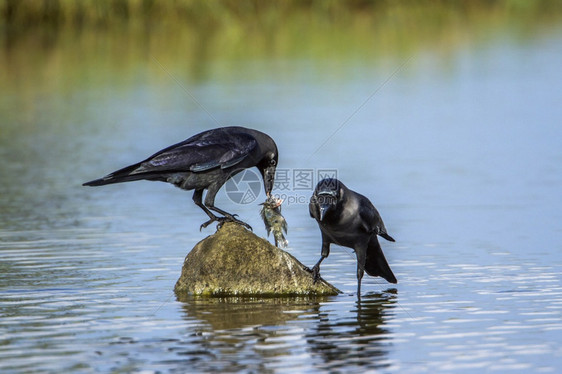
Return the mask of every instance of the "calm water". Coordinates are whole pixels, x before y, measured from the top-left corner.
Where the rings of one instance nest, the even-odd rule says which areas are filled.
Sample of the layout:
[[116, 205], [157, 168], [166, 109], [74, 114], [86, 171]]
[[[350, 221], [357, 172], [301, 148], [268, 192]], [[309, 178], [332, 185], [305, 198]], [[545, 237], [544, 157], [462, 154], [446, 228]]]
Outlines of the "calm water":
[[[136, 67], [121, 71], [118, 64], [105, 62], [103, 43], [87, 56], [99, 55], [93, 64], [80, 59], [80, 41], [60, 41], [74, 54], [29, 48], [3, 50], [0, 110], [0, 372], [267, 372], [374, 371], [407, 373], [442, 372], [556, 372], [562, 365], [562, 172], [562, 32], [554, 28], [519, 39], [500, 34], [480, 43], [465, 42], [445, 51], [434, 45], [405, 54], [361, 60], [357, 55], [334, 60], [324, 57], [209, 58], [202, 74], [184, 70], [157, 55], [144, 56]], [[312, 265], [320, 255], [320, 234], [304, 203], [312, 191], [292, 188], [298, 172], [334, 171], [349, 187], [364, 193], [375, 203], [396, 243], [383, 243], [383, 249], [400, 283], [391, 286], [378, 278], [364, 277], [362, 302], [357, 303], [354, 255], [350, 249], [334, 246], [321, 274], [344, 292], [341, 296], [326, 298], [177, 298], [172, 291], [187, 252], [214, 229], [198, 230], [206, 216], [191, 203], [191, 195], [161, 183], [139, 182], [93, 189], [80, 185], [217, 124], [252, 126], [273, 135], [280, 149], [280, 167], [287, 171], [289, 187], [277, 189], [288, 197], [283, 211], [289, 223], [290, 252], [305, 264]], [[222, 191], [216, 205], [241, 215], [261, 237], [266, 235], [258, 214], [263, 195], [249, 205], [234, 204]]]

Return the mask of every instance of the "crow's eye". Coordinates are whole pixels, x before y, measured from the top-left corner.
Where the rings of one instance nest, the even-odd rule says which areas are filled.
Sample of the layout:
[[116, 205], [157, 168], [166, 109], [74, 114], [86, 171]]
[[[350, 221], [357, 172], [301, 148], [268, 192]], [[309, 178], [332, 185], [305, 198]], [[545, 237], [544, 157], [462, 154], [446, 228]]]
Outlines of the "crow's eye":
[[276, 162], [273, 158], [271, 161], [270, 159], [270, 164], [271, 166], [275, 166], [276, 164]]

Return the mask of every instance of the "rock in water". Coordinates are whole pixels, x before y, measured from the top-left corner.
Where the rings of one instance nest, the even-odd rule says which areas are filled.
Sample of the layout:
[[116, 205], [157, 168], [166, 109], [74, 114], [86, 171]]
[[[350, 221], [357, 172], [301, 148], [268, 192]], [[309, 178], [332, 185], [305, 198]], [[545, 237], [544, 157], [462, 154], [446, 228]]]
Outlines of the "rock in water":
[[276, 296], [289, 295], [336, 295], [341, 292], [336, 288], [322, 279], [314, 284], [312, 273], [306, 270], [305, 266], [288, 253], [274, 246], [264, 239], [259, 237], [237, 224], [227, 222], [214, 234], [200, 241], [185, 258], [181, 275], [175, 286], [175, 292], [196, 295], [272, 295]]

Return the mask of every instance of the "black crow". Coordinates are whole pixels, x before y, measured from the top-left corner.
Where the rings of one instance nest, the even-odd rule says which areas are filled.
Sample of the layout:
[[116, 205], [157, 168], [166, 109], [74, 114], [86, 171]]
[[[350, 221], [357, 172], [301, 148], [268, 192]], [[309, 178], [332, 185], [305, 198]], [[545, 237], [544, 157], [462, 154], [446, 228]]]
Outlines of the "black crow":
[[[271, 137], [259, 131], [241, 127], [223, 127], [205, 131], [193, 136], [186, 140], [161, 150], [143, 161], [116, 171], [101, 178], [82, 184], [86, 186], [95, 186], [139, 180], [161, 181], [170, 183], [184, 190], [194, 190], [193, 201], [208, 215], [209, 219], [201, 225], [200, 229], [216, 221], [221, 224], [227, 221], [233, 221], [252, 229], [249, 225], [235, 218], [236, 216], [214, 206], [215, 196], [228, 179], [247, 168], [257, 167], [263, 178], [266, 195], [269, 196], [273, 187], [275, 174], [278, 158], [277, 146]], [[202, 202], [203, 192], [207, 190], [204, 203]], [[210, 211], [218, 212], [223, 217], [218, 217]]]
[[314, 266], [312, 270], [315, 281], [319, 279], [320, 264], [329, 254], [331, 243], [355, 249], [357, 260], [358, 298], [360, 295], [362, 278], [365, 270], [370, 276], [380, 276], [392, 283], [398, 283], [387, 262], [377, 238], [377, 234], [389, 241], [395, 241], [387, 232], [383, 222], [378, 212], [371, 202], [364, 196], [349, 189], [339, 180], [332, 178], [328, 178], [318, 182], [309, 204], [309, 210], [311, 217], [315, 218], [321, 230], [322, 242], [321, 258]]

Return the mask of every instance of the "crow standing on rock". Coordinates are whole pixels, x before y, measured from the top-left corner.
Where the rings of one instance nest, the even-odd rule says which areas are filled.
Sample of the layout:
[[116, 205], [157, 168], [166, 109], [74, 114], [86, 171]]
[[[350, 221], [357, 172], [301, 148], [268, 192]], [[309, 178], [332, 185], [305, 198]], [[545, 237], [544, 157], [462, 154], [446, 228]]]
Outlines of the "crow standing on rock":
[[[235, 222], [251, 229], [249, 225], [237, 219], [236, 216], [214, 206], [215, 196], [228, 179], [247, 168], [257, 167], [262, 175], [266, 195], [269, 196], [273, 187], [275, 174], [278, 158], [277, 146], [272, 138], [266, 134], [259, 131], [242, 127], [223, 127], [202, 132], [184, 141], [163, 149], [143, 161], [116, 171], [101, 178], [82, 184], [86, 186], [99, 186], [109, 184], [140, 180], [162, 181], [170, 183], [184, 190], [194, 190], [193, 201], [208, 215], [209, 220], [203, 223], [200, 228], [206, 227], [213, 222], [218, 222], [220, 226], [227, 221]], [[204, 190], [207, 190], [204, 203], [202, 199]], [[219, 213], [221, 217], [216, 216], [212, 211]]]
[[322, 237], [322, 245], [321, 258], [312, 269], [315, 281], [319, 279], [320, 265], [323, 260], [328, 257], [331, 243], [336, 244], [354, 249], [357, 257], [357, 278], [358, 282], [357, 291], [359, 299], [361, 294], [361, 281], [365, 271], [372, 276], [379, 276], [391, 283], [397, 283], [397, 280], [387, 262], [377, 239], [377, 235], [393, 242], [396, 241], [387, 232], [383, 222], [378, 212], [371, 202], [364, 196], [349, 189], [337, 179], [328, 178], [318, 182], [309, 204], [309, 210], [311, 217], [315, 218], [320, 228]]

